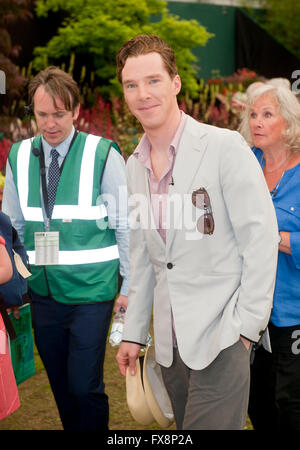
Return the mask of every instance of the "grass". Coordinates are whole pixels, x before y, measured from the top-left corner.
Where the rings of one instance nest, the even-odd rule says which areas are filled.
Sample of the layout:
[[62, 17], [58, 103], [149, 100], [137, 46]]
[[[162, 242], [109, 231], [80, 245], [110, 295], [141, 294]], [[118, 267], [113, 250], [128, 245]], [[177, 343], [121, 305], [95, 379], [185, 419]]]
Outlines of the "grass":
[[[63, 430], [54, 399], [45, 370], [36, 349], [35, 350], [35, 367], [36, 371], [35, 375], [22, 383], [18, 387], [21, 404], [21, 406], [17, 411], [1, 421], [0, 422], [0, 430]], [[132, 419], [126, 403], [126, 399], [125, 378], [120, 374], [115, 357], [118, 349], [107, 344], [107, 349], [104, 370], [104, 379], [106, 386], [106, 392], [109, 396], [110, 410], [110, 421], [109, 426], [110, 430], [151, 430], [160, 429], [159, 426], [154, 424], [147, 427], [140, 425]], [[251, 424], [248, 419], [246, 428], [251, 430]], [[176, 430], [174, 423], [169, 430]]]
[[[18, 385], [21, 406], [17, 411], [1, 421], [0, 422], [0, 430], [63, 430], [54, 398], [48, 380], [47, 375], [40, 358], [35, 347], [35, 375]], [[104, 378], [106, 386], [106, 392], [109, 397], [110, 409], [110, 419], [109, 428], [112, 430], [145, 430], [160, 429], [155, 424], [147, 427], [140, 425], [133, 420], [127, 407], [126, 398], [125, 378], [120, 374], [115, 357], [117, 352], [118, 348], [107, 344], [106, 358], [104, 369]], [[169, 429], [175, 429], [174, 426]]]

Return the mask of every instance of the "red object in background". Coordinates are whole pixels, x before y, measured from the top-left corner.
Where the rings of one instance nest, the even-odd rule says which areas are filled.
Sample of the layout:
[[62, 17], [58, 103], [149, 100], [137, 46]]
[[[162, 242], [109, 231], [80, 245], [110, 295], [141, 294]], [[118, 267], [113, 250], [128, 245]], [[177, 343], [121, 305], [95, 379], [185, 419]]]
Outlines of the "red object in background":
[[4, 138], [1, 140], [0, 141], [0, 171], [1, 171], [5, 168], [6, 162], [12, 142], [11, 141]]
[[99, 96], [96, 100], [93, 106], [89, 109], [84, 109], [82, 106], [77, 120], [76, 127], [79, 131], [82, 131], [104, 137], [109, 139], [113, 139], [113, 126], [111, 116], [111, 107], [110, 103], [106, 102], [103, 98]]
[[18, 409], [20, 405], [20, 402], [15, 377], [12, 366], [7, 340], [6, 331], [3, 320], [0, 313], [0, 420], [6, 417]]

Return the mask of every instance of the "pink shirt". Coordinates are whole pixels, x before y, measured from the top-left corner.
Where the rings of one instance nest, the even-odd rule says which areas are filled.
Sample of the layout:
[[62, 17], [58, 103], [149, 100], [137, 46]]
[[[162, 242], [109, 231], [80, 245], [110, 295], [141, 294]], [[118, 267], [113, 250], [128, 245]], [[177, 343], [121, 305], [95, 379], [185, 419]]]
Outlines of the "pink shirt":
[[179, 125], [168, 150], [168, 160], [160, 179], [157, 179], [153, 172], [151, 162], [150, 151], [151, 153], [151, 144], [146, 134], [144, 134], [140, 142], [134, 151], [134, 155], [141, 163], [147, 169], [148, 175], [149, 189], [151, 197], [151, 203], [155, 224], [158, 232], [166, 244], [166, 223], [167, 204], [169, 185], [172, 179], [173, 168], [178, 147], [185, 125], [187, 117], [186, 114], [181, 111], [181, 120]]
[[[151, 204], [155, 223], [157, 230], [161, 237], [164, 243], [166, 243], [166, 219], [168, 195], [169, 185], [172, 179], [172, 174], [176, 155], [186, 122], [187, 117], [185, 113], [181, 110], [181, 120], [168, 150], [168, 160], [160, 179], [157, 179], [152, 169], [151, 159], [150, 155], [151, 149], [151, 144], [146, 134], [144, 134], [140, 142], [136, 148], [133, 154], [147, 170], [148, 174], [149, 191], [151, 198]], [[172, 316], [173, 346], [177, 348], [177, 345], [173, 315]]]

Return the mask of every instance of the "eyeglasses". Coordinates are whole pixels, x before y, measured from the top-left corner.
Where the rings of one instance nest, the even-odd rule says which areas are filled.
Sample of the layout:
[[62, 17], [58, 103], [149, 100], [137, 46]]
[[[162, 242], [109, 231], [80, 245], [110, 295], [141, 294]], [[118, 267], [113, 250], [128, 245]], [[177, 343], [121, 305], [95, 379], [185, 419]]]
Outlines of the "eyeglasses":
[[199, 218], [197, 222], [197, 230], [203, 234], [207, 234], [211, 235], [214, 231], [214, 222], [210, 200], [209, 196], [205, 188], [202, 187], [192, 193], [192, 201], [193, 205], [197, 208], [204, 209], [204, 215]]

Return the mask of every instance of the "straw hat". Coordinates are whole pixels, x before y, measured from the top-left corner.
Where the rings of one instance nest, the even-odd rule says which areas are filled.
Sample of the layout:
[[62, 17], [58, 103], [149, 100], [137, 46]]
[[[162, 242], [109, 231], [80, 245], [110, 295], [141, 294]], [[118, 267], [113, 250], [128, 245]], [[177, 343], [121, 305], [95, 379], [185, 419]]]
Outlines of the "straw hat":
[[162, 428], [167, 428], [173, 423], [174, 417], [170, 400], [162, 379], [161, 369], [155, 358], [155, 349], [150, 345], [146, 350], [145, 355], [137, 359], [136, 366], [136, 373], [133, 377], [127, 367], [126, 380], [127, 403], [132, 417], [139, 423], [143, 425], [149, 425], [155, 422]]

